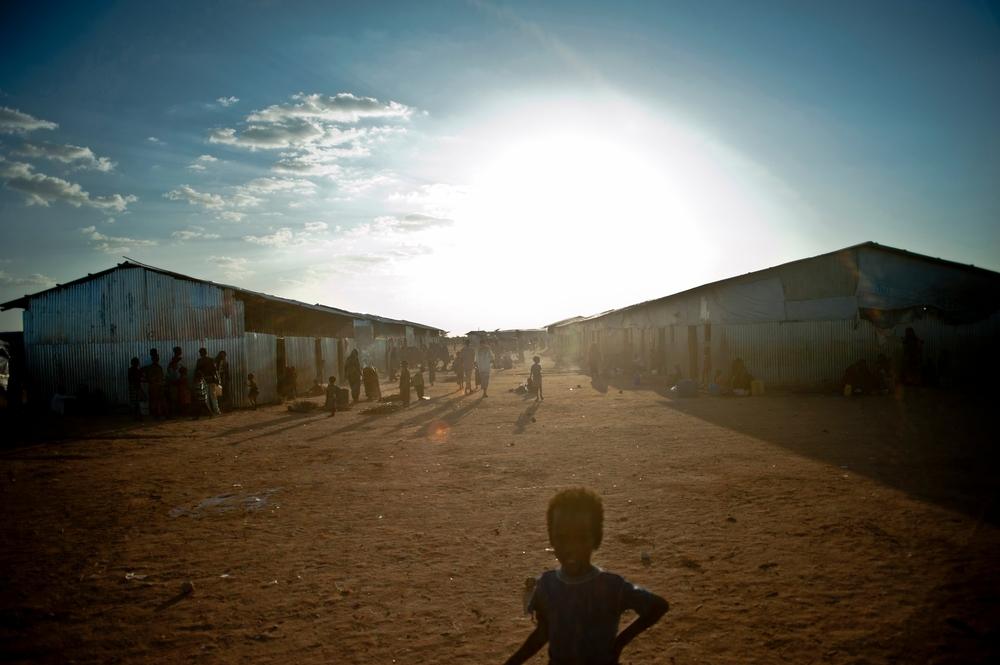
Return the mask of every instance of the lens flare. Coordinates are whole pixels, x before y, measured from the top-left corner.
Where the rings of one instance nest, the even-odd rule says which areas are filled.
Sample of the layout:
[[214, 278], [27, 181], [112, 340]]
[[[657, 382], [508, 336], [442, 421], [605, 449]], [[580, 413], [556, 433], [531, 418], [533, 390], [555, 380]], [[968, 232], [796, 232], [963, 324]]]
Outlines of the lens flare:
[[446, 422], [442, 420], [435, 420], [428, 424], [426, 428], [426, 436], [429, 441], [437, 443], [442, 443], [447, 441], [450, 431], [450, 425]]

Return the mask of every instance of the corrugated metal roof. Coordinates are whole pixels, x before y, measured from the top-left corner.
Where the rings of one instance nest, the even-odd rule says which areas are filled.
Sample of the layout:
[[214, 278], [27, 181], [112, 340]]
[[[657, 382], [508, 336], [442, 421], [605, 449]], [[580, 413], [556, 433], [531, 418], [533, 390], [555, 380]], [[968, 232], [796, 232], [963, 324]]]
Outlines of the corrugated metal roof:
[[407, 326], [440, 332], [445, 332], [441, 329], [423, 324], [366, 314], [357, 313], [321, 304], [310, 304], [295, 300], [254, 291], [245, 288], [193, 277], [129, 259], [111, 268], [70, 281], [45, 290], [0, 304], [0, 311], [16, 308], [28, 308], [31, 299], [98, 278], [114, 271], [126, 268], [140, 268], [182, 280], [229, 289], [245, 297], [254, 297], [273, 302], [287, 304], [312, 310], [357, 319], [362, 319]]
[[985, 274], [995, 277], [1000, 278], [1000, 274], [990, 270], [969, 264], [964, 264], [921, 254], [869, 241], [829, 252], [784, 263], [754, 271], [714, 281], [664, 296], [619, 308], [610, 310], [586, 317], [577, 317], [552, 324], [548, 327], [560, 327], [582, 322], [594, 320], [610, 315], [620, 313], [658, 303], [680, 296], [693, 294], [701, 290], [716, 287], [730, 282], [760, 275], [776, 269], [820, 258], [829, 257], [839, 253], [866, 248], [905, 256], [916, 259]]

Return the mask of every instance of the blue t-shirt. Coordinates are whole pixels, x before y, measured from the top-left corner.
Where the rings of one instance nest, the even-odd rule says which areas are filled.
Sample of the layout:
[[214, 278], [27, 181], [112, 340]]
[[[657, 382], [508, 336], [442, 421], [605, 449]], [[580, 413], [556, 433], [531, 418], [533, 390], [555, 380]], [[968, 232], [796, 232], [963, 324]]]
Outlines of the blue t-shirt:
[[548, 621], [549, 657], [551, 665], [610, 665], [617, 662], [614, 652], [614, 642], [618, 632], [620, 616], [628, 608], [642, 615], [649, 609], [653, 596], [647, 591], [630, 583], [621, 576], [601, 570], [595, 566], [591, 572], [578, 578], [569, 578], [559, 570], [548, 571], [539, 576], [527, 610]]

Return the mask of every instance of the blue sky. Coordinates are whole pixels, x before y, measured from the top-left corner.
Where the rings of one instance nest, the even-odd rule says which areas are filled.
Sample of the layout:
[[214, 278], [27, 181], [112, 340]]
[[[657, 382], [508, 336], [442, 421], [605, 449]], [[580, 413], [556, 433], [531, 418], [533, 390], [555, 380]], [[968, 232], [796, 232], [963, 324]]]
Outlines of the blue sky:
[[[473, 328], [526, 327], [656, 297], [705, 282], [869, 240], [999, 270], [1000, 247], [1000, 9], [986, 2], [770, 3], [454, 2], [432, 3], [6, 3], [0, 11], [0, 199], [0, 299], [5, 300], [108, 267], [126, 256], [180, 272], [312, 302], [422, 321], [460, 332]], [[19, 328], [20, 311], [0, 314], [0, 329]]]

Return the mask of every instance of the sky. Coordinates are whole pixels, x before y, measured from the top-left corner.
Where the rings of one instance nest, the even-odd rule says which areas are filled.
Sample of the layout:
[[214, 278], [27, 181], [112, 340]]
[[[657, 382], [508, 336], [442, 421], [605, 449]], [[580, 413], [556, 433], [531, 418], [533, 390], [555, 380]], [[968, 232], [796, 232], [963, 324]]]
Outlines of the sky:
[[[444, 2], [342, 2], [2, 3], [0, 21], [0, 302], [111, 267], [126, 257], [184, 274], [309, 302], [430, 324], [460, 334], [472, 329], [526, 328], [648, 300], [711, 281], [869, 241], [1000, 271], [1000, 5], [994, 2], [500, 2], [455, 0]], [[0, 330], [21, 329], [21, 309], [0, 314]]]

